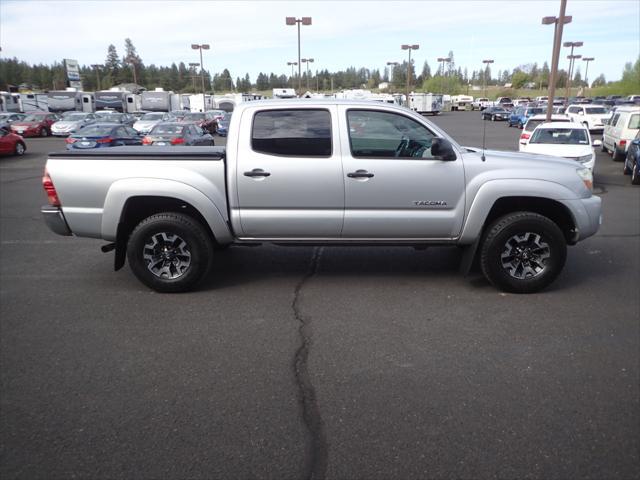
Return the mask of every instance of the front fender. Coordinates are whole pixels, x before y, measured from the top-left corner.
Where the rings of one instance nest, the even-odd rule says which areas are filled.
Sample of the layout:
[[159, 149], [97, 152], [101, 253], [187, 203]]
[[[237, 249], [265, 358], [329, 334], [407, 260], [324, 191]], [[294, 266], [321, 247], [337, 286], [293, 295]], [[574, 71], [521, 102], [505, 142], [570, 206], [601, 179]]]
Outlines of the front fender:
[[571, 203], [563, 200], [576, 198], [575, 192], [560, 184], [544, 180], [520, 179], [498, 179], [485, 182], [479, 187], [470, 205], [466, 215], [466, 220], [459, 240], [459, 244], [469, 244], [474, 242], [481, 234], [486, 219], [496, 201], [505, 197], [533, 197], [544, 198], [558, 201], [567, 207], [575, 220], [575, 215]]
[[211, 199], [199, 190], [187, 184], [173, 180], [146, 178], [129, 178], [114, 182], [110, 187], [107, 193], [104, 204], [101, 228], [102, 236], [105, 240], [115, 241], [118, 225], [121, 220], [121, 214], [128, 199], [140, 196], [153, 196], [173, 198], [190, 204], [203, 216], [218, 242], [225, 243], [232, 241], [232, 235], [223, 215], [225, 203], [219, 206]]

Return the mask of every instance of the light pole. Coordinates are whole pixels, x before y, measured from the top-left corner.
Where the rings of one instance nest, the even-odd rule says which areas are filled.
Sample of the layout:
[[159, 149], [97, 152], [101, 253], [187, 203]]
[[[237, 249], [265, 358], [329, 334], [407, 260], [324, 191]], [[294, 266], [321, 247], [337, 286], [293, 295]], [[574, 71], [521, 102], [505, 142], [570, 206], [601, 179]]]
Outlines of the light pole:
[[201, 65], [198, 63], [190, 62], [189, 64], [191, 71], [191, 75], [193, 87], [194, 95], [196, 92], [196, 83], [195, 85], [196, 72], [195, 68]]
[[301, 90], [301, 64], [300, 41], [300, 25], [307, 25], [307, 26], [312, 24], [312, 17], [303, 17], [299, 19], [295, 17], [286, 17], [286, 25], [297, 25], [298, 43], [298, 89]]
[[408, 50], [408, 59], [407, 74], [407, 78], [406, 97], [407, 105], [409, 105], [409, 99], [411, 79], [411, 51], [419, 49], [419, 44], [414, 44], [410, 45], [408, 44], [404, 44], [400, 46], [402, 50]]
[[586, 62], [585, 78], [586, 88], [589, 89], [588, 76], [588, 71], [589, 63], [595, 59], [594, 57], [584, 57], [582, 60]]
[[568, 99], [570, 94], [570, 88], [573, 72], [574, 60], [581, 58], [581, 55], [574, 55], [573, 51], [574, 48], [583, 46], [583, 41], [578, 41], [574, 42], [564, 42], [562, 46], [571, 48], [571, 54], [566, 57], [570, 60], [569, 67], [569, 73], [566, 88], [566, 92], [565, 96], [568, 103]]
[[558, 66], [560, 50], [562, 39], [563, 25], [571, 22], [572, 16], [565, 16], [567, 0], [561, 0], [560, 12], [559, 17], [552, 16], [544, 17], [542, 19], [542, 24], [547, 25], [554, 24], [554, 40], [552, 56], [552, 62], [549, 81], [548, 106], [546, 116], [546, 122], [550, 122], [553, 109], [553, 101], [555, 93]]
[[[206, 111], [205, 87], [204, 80], [204, 72], [203, 63], [202, 50], [210, 50], [210, 44], [192, 44], [191, 47], [194, 50], [199, 50], [200, 54], [200, 61], [201, 83], [202, 88], [203, 108], [203, 112]], [[212, 93], [214, 93], [213, 81], [211, 82], [212, 86]]]
[[294, 87], [294, 66], [298, 66], [298, 62], [287, 62], [287, 65], [291, 66], [291, 77], [292, 87]]
[[444, 64], [450, 62], [452, 58], [446, 57], [440, 57], [436, 60], [442, 64], [441, 71], [442, 78], [441, 79], [441, 85], [442, 93], [444, 96], [444, 81], [445, 69]]
[[307, 91], [309, 91], [309, 63], [313, 63], [314, 62], [314, 58], [304, 58], [300, 60], [302, 61], [300, 62], [306, 63], [307, 71]]
[[100, 64], [92, 64], [91, 67], [95, 69], [96, 73], [97, 81], [97, 90], [101, 90], [100, 84], [100, 80], [99, 69], [103, 66]]
[[484, 98], [487, 98], [486, 89], [486, 75], [487, 69], [489, 65], [494, 63], [494, 59], [486, 59], [481, 62], [486, 65], [485, 66], [483, 73], [483, 92]]

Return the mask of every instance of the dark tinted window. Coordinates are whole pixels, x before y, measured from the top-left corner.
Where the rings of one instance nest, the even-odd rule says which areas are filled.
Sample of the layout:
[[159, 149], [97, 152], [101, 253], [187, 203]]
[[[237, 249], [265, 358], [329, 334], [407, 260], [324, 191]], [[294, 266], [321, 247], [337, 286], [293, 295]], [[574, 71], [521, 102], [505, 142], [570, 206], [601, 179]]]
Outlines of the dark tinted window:
[[331, 117], [329, 112], [325, 110], [299, 109], [297, 110], [278, 110], [258, 112], [254, 118], [252, 136], [252, 147], [254, 151], [268, 154], [292, 156], [330, 156], [332, 152], [331, 129]]

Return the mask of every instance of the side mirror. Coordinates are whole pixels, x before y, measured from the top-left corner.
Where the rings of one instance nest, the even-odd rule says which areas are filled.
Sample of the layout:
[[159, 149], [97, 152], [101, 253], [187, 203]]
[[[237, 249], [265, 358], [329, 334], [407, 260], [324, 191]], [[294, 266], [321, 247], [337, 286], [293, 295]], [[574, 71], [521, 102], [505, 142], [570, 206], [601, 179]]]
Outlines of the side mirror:
[[452, 161], [457, 159], [456, 155], [450, 142], [443, 138], [434, 138], [432, 142], [431, 151], [432, 156], [440, 159], [446, 161]]
[[602, 145], [602, 141], [598, 139], [597, 139], [593, 141], [592, 146], [597, 147]]

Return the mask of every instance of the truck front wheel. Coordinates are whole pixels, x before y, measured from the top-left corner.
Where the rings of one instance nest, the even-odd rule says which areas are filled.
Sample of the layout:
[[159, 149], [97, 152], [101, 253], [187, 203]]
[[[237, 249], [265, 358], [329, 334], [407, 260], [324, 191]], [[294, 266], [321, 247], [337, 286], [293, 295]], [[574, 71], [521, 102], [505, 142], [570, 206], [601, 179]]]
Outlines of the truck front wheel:
[[517, 293], [535, 293], [546, 287], [554, 281], [563, 268], [566, 258], [566, 242], [563, 233], [555, 223], [546, 217], [532, 212], [514, 212], [499, 218], [492, 223], [485, 232], [481, 246], [480, 257], [481, 268], [488, 281], [503, 291]]
[[187, 215], [170, 212], [166, 212], [153, 215], [145, 219], [136, 226], [129, 239], [127, 247], [127, 255], [131, 269], [137, 278], [148, 287], [163, 293], [173, 293], [189, 291], [206, 275], [210, 268], [213, 252], [213, 246], [207, 231], [198, 221]]

